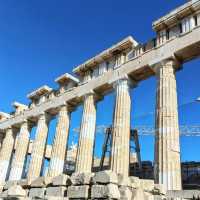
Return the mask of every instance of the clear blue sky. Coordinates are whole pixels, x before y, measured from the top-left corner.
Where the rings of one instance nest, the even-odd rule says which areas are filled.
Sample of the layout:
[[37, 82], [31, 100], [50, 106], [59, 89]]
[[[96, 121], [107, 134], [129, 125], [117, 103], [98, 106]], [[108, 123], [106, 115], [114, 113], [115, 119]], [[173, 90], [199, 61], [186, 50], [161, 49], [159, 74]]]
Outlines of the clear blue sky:
[[[172, 9], [186, 2], [186, 0], [176, 0], [170, 1], [156, 0], [152, 1], [114, 0], [103, 0], [99, 1], [85, 0], [75, 0], [71, 1], [61, 0], [20, 0], [16, 1], [12, 0], [0, 1], [0, 110], [7, 112], [12, 111], [11, 103], [15, 100], [24, 103], [29, 103], [25, 95], [42, 85], [47, 84], [52, 87], [56, 88], [58, 86], [54, 83], [54, 79], [65, 72], [71, 72], [74, 67], [125, 37], [131, 35], [139, 42], [143, 43], [156, 36], [151, 27], [153, 21], [165, 14]], [[189, 102], [193, 102], [196, 97], [200, 96], [200, 92], [199, 88], [200, 82], [199, 76], [200, 72], [200, 61], [196, 60], [184, 65], [183, 70], [177, 73], [177, 80], [179, 96], [179, 105], [187, 104], [180, 107], [180, 124], [196, 125], [200, 124], [200, 104], [194, 103], [186, 104]], [[154, 115], [153, 115], [155, 104], [155, 91], [156, 83], [154, 77], [139, 84], [138, 87], [131, 91], [133, 100], [132, 111], [132, 126], [141, 124], [154, 125]], [[199, 152], [200, 138], [181, 138], [182, 154], [182, 160], [200, 160]], [[114, 102], [113, 94], [98, 104], [97, 124], [110, 124], [112, 120], [112, 106]], [[142, 160], [153, 159], [153, 137], [141, 137]], [[72, 114], [72, 120], [71, 129], [75, 127], [79, 126], [81, 118], [81, 107], [76, 112]], [[53, 135], [55, 131], [55, 119], [51, 125], [48, 143], [52, 142]], [[100, 146], [102, 142], [102, 136], [97, 135], [97, 143], [96, 154], [100, 155]], [[71, 130], [70, 140], [74, 137]]]

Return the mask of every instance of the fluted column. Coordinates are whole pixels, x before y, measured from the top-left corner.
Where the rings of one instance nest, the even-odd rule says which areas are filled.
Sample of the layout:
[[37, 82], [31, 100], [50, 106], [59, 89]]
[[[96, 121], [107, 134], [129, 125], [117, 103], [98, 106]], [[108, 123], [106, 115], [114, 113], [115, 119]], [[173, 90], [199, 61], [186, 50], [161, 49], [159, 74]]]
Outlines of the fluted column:
[[15, 133], [14, 133], [12, 128], [8, 128], [6, 131], [5, 137], [3, 141], [2, 146], [0, 153], [0, 182], [5, 181], [5, 180], [7, 176], [8, 170], [12, 156], [12, 152], [14, 147], [15, 137]]
[[27, 121], [24, 121], [21, 126], [20, 131], [18, 138], [15, 152], [13, 160], [11, 164], [11, 169], [10, 173], [9, 180], [20, 180], [22, 176], [23, 171], [26, 157], [28, 149], [30, 132], [30, 129]]
[[68, 110], [68, 106], [66, 105], [64, 105], [60, 107], [60, 110], [58, 116], [58, 120], [56, 129], [56, 133], [55, 138], [53, 143], [52, 152], [49, 168], [48, 175], [49, 176], [51, 177], [56, 176], [62, 173], [64, 168], [65, 158], [66, 160], [67, 145], [68, 139], [70, 118], [70, 114]]
[[79, 142], [77, 155], [76, 166], [76, 172], [91, 172], [92, 164], [93, 153], [94, 141], [95, 132], [96, 122], [96, 110], [94, 94], [92, 93], [88, 93], [90, 94], [85, 95], [83, 113], [82, 120], [79, 138]]
[[28, 178], [29, 180], [33, 180], [38, 177], [39, 177], [41, 172], [44, 158], [46, 144], [47, 140], [48, 128], [49, 120], [49, 116], [46, 114], [44, 113], [39, 116], [37, 128], [36, 133], [36, 137], [34, 141], [33, 146], [31, 157], [31, 160], [28, 173]]
[[177, 94], [176, 83], [175, 72], [174, 68], [175, 64], [172, 60], [161, 63], [156, 69], [157, 83], [157, 97], [156, 120], [156, 126], [155, 149], [155, 182], [162, 184], [169, 190], [181, 190], [182, 186], [181, 185], [181, 172], [180, 155], [179, 132], [178, 116], [177, 101]]
[[111, 170], [126, 177], [130, 176], [129, 175], [129, 162], [130, 132], [130, 121], [131, 103], [131, 99], [129, 89], [129, 82], [128, 78], [122, 78], [114, 83], [115, 93], [115, 107], [113, 123], [112, 139], [112, 143], [111, 164]]

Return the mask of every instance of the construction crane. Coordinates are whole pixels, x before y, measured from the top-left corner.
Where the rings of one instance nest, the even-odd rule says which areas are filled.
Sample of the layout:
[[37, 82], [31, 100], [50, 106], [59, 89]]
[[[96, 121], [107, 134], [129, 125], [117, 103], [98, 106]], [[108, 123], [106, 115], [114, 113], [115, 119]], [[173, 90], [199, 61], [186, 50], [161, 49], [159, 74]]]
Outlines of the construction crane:
[[[138, 165], [140, 172], [142, 169], [142, 164], [140, 151], [139, 136], [154, 136], [156, 132], [156, 130], [153, 126], [141, 125], [139, 126], [135, 126], [133, 130], [132, 128], [130, 131], [130, 153], [134, 151], [136, 153]], [[104, 134], [104, 142], [102, 148], [102, 153], [100, 161], [100, 170], [103, 170], [105, 158], [108, 153], [107, 158], [109, 158], [111, 157], [111, 152], [112, 132], [112, 126], [110, 126], [100, 125], [96, 127], [96, 134]], [[180, 126], [179, 127], [180, 131], [180, 135], [186, 137], [199, 137], [200, 135], [200, 126], [188, 125], [182, 125]], [[81, 128], [79, 128], [73, 129], [74, 132], [79, 133], [80, 129]], [[110, 163], [110, 158], [109, 160]]]
[[[105, 158], [106, 157], [106, 153], [110, 153], [109, 154], [108, 158], [110, 159], [111, 155], [111, 150], [112, 134], [112, 127], [110, 127], [105, 130], [105, 136], [104, 143], [102, 149], [102, 154], [100, 162], [100, 170], [103, 170]], [[134, 149], [136, 153], [137, 157], [138, 165], [139, 165], [139, 169], [141, 172], [142, 168], [141, 158], [140, 151], [140, 146], [139, 142], [138, 131], [135, 129], [131, 130], [130, 131], [130, 148], [131, 150]], [[134, 143], [134, 146], [131, 145], [131, 142]]]
[[111, 149], [112, 133], [112, 127], [108, 127], [110, 128], [107, 128], [105, 132], [105, 136], [104, 143], [102, 149], [102, 154], [100, 162], [100, 170], [103, 170], [104, 162], [106, 154], [107, 153], [109, 153], [109, 159], [111, 156]]
[[141, 160], [140, 147], [138, 134], [138, 130], [134, 129], [132, 131], [131, 129], [130, 140], [130, 141], [134, 141], [135, 145], [136, 146], [131, 148], [134, 148], [137, 156], [137, 159], [140, 172], [142, 169], [142, 164]]

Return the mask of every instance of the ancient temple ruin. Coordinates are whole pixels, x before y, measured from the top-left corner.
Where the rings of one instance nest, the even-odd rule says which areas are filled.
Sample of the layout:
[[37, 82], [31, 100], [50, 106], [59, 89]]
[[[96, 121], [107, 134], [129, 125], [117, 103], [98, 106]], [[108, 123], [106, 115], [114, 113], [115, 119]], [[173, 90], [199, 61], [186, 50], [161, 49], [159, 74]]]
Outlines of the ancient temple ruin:
[[[55, 90], [47, 86], [43, 86], [27, 95], [31, 102], [29, 106], [14, 102], [15, 112], [11, 114], [0, 112], [0, 121], [1, 145], [0, 150], [0, 171], [1, 193], [0, 198], [7, 199], [12, 197], [24, 199], [33, 198], [48, 199], [52, 198], [56, 199], [130, 199], [141, 200], [145, 199], [186, 198], [190, 199], [199, 195], [198, 191], [182, 191], [178, 114], [177, 105], [176, 72], [182, 68], [184, 63], [196, 58], [200, 55], [200, 0], [191, 0], [154, 22], [153, 29], [156, 33], [156, 37], [145, 44], [141, 44], [132, 37], [128, 37], [77, 67], [73, 69], [74, 76], [67, 73], [55, 79], [59, 86], [59, 90]], [[130, 121], [131, 101], [130, 90], [139, 87], [138, 83], [152, 76], [156, 76], [157, 82], [155, 150], [155, 160], [154, 164], [155, 180], [144, 180], [129, 175], [130, 153], [129, 145], [130, 141]], [[115, 103], [112, 130], [112, 141], [111, 162], [109, 170], [92, 173], [93, 151], [95, 135], [96, 117], [96, 105], [98, 101], [103, 101], [103, 97], [111, 92], [115, 92]], [[75, 171], [71, 177], [64, 174], [64, 166], [66, 157], [71, 114], [80, 104], [84, 104], [75, 166]], [[51, 147], [46, 144], [47, 140], [49, 124], [53, 117], [58, 117], [55, 138]], [[47, 156], [50, 160], [47, 176], [41, 177], [43, 162]], [[27, 154], [31, 154], [31, 161], [25, 179], [22, 179]], [[30, 132], [33, 127], [37, 127], [35, 140], [30, 142]]]

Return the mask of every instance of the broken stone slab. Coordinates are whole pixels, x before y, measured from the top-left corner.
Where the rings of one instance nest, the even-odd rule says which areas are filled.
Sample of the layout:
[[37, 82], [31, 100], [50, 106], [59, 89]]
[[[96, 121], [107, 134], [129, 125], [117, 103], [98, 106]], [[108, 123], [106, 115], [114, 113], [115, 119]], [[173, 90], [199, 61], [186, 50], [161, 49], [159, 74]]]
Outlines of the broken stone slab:
[[15, 185], [11, 187], [10, 187], [7, 192], [8, 197], [26, 197], [27, 195], [26, 189], [25, 191], [20, 185]]
[[57, 176], [52, 179], [52, 185], [55, 186], [68, 186], [72, 185], [72, 183], [70, 177], [67, 175], [64, 174]]
[[5, 184], [3, 189], [6, 190], [7, 190], [11, 187], [17, 185], [17, 181], [7, 181]]
[[133, 189], [132, 191], [133, 199], [136, 200], [147, 200], [145, 196], [144, 191], [140, 188], [136, 188], [138, 189]]
[[46, 188], [31, 188], [29, 192], [29, 197], [34, 198], [39, 198], [44, 199], [45, 198], [45, 194]]
[[134, 188], [139, 188], [140, 186], [140, 179], [137, 177], [132, 176], [130, 177], [129, 178], [129, 179], [131, 183], [131, 187]]
[[131, 187], [131, 182], [129, 178], [130, 177], [126, 177], [121, 174], [118, 174], [118, 186], [124, 186]]
[[[154, 195], [153, 198], [153, 200], [166, 200], [166, 197], [158, 195]], [[179, 198], [178, 200], [180, 200]], [[184, 200], [183, 198], [182, 200]], [[168, 198], [168, 200], [169, 200], [169, 199]]]
[[154, 181], [152, 180], [140, 179], [140, 187], [145, 191], [149, 192], [153, 192], [154, 188]]
[[14, 186], [10, 188], [8, 189], [10, 190], [7, 190], [0, 194], [0, 200], [2, 199], [3, 200], [7, 199], [8, 200], [12, 200], [10, 199], [17, 200], [22, 200], [20, 199], [26, 200], [24, 199], [28, 200], [28, 197], [26, 196], [27, 194], [26, 190], [23, 190], [21, 186]]
[[40, 177], [31, 182], [31, 187], [34, 188], [35, 187], [36, 188], [40, 188], [45, 187], [51, 184], [52, 182], [52, 177]]
[[91, 191], [91, 199], [120, 199], [120, 193], [117, 185], [115, 184], [110, 184], [106, 185], [93, 185]]
[[154, 187], [153, 194], [158, 195], [162, 194], [160, 195], [166, 195], [167, 194], [167, 190], [165, 189], [164, 185], [159, 184], [155, 184]]
[[154, 200], [154, 195], [150, 192], [144, 191], [145, 199], [150, 200]]
[[0, 197], [3, 199], [8, 197], [8, 190], [6, 190], [0, 193]]
[[94, 177], [92, 179], [93, 184], [107, 184], [111, 183], [116, 184], [118, 183], [118, 177], [116, 173], [110, 170], [104, 170], [106, 171], [102, 171], [95, 173]]
[[0, 194], [2, 192], [5, 184], [5, 182], [0, 182]]
[[117, 187], [119, 188], [120, 196], [120, 200], [131, 200], [132, 198], [132, 192], [130, 188], [126, 186], [119, 186], [121, 187]]
[[19, 185], [24, 189], [26, 189], [30, 188], [31, 184], [30, 180], [29, 182], [28, 179], [22, 179], [18, 181], [18, 185]]
[[89, 185], [91, 182], [91, 180], [94, 175], [93, 173], [73, 173], [71, 177], [72, 186], [73, 185]]
[[67, 197], [53, 197], [49, 196], [51, 197], [45, 197], [45, 200], [69, 200], [69, 198]]
[[173, 199], [177, 200], [178, 198], [178, 200], [183, 199], [199, 199], [200, 195], [200, 191], [198, 190], [168, 190], [167, 193], [167, 195], [166, 195], [168, 199]]
[[46, 196], [49, 197], [62, 197], [66, 196], [67, 192], [67, 188], [63, 186], [58, 186], [60, 187], [48, 187], [46, 190]]
[[67, 196], [70, 199], [88, 199], [89, 197], [89, 185], [86, 185], [82, 186], [72, 186], [68, 187]]

